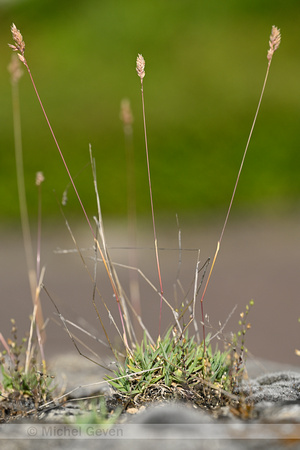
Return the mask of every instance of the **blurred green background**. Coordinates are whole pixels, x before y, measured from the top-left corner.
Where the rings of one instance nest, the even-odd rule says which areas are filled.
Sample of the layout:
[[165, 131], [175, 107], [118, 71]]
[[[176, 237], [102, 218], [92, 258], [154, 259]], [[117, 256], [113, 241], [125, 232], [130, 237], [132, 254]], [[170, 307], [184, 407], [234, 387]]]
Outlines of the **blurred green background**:
[[[120, 120], [120, 103], [123, 98], [130, 98], [134, 119], [134, 138], [137, 208], [139, 215], [150, 211], [142, 118], [140, 83], [134, 68], [137, 53], [142, 53], [146, 61], [146, 74], [144, 85], [148, 138], [155, 211], [171, 215], [191, 212], [197, 214], [227, 208], [259, 98], [267, 65], [268, 40], [273, 23], [282, 30], [282, 44], [273, 59], [268, 83], [235, 201], [235, 211], [265, 206], [295, 208], [300, 198], [300, 163], [299, 140], [300, 108], [300, 63], [299, 42], [300, 0], [226, 0], [207, 1], [195, 0], [106, 0], [65, 1], [51, 0], [0, 1], [0, 93], [1, 97], [0, 120], [1, 132], [0, 191], [2, 220], [19, 217], [13, 137], [11, 89], [7, 69], [12, 53], [6, 43], [12, 42], [10, 28], [12, 21], [21, 30], [26, 44], [26, 57], [48, 115], [80, 194], [89, 214], [96, 212], [88, 148], [91, 142], [96, 162], [103, 214], [118, 217], [127, 213], [127, 167], [122, 124]], [[29, 210], [33, 218], [37, 212], [36, 171], [43, 171], [46, 180], [43, 186], [43, 216], [60, 217], [56, 196], [60, 198], [69, 181], [33, 90], [28, 74], [24, 73], [19, 86], [21, 107], [24, 161]], [[67, 210], [70, 215], [80, 213], [76, 198], [70, 189]]]

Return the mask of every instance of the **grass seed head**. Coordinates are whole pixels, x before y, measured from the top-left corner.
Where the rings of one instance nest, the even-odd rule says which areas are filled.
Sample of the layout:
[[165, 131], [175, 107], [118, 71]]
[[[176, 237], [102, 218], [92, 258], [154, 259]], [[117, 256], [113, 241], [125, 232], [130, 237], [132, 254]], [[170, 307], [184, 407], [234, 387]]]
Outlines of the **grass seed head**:
[[40, 171], [36, 173], [36, 179], [35, 181], [37, 186], [40, 186], [44, 180], [45, 179], [43, 174], [44, 173]]
[[278, 48], [280, 44], [281, 40], [281, 38], [280, 29], [273, 25], [272, 28], [269, 43], [269, 47], [270, 47], [268, 51], [267, 58], [270, 62], [272, 58], [274, 53]]
[[139, 53], [136, 62], [136, 70], [142, 82], [145, 75], [145, 61], [142, 55], [140, 54]]
[[11, 27], [12, 36], [14, 41], [14, 44], [8, 44], [13, 50], [14, 51], [19, 52], [18, 56], [21, 62], [25, 63], [25, 59], [24, 55], [25, 51], [25, 43], [23, 39], [23, 37], [21, 33], [17, 28], [14, 23], [13, 23]]

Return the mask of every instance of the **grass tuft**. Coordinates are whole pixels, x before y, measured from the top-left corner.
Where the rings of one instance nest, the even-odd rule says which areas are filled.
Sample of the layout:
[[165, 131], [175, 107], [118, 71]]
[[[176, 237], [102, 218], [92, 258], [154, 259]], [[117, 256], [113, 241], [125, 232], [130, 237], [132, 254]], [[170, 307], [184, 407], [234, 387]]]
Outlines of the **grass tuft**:
[[[97, 183], [96, 166], [90, 145], [90, 162], [97, 203], [96, 232], [93, 228], [49, 120], [35, 84], [25, 56], [25, 45], [22, 34], [13, 23], [11, 28], [14, 44], [9, 44], [26, 68], [51, 133], [94, 240], [94, 273], [90, 272], [80, 249], [67, 222], [67, 225], [79, 255], [93, 283], [93, 305], [117, 364], [114, 376], [107, 376], [106, 380], [126, 401], [127, 406], [131, 404], [138, 405], [156, 400], [177, 399], [190, 402], [203, 408], [214, 409], [232, 402], [239, 403], [240, 399], [232, 393], [244, 374], [245, 364], [245, 336], [249, 328], [248, 315], [252, 301], [246, 307], [246, 311], [241, 314], [239, 323], [240, 331], [228, 342], [224, 339], [226, 345], [222, 351], [212, 345], [213, 337], [221, 338], [223, 327], [213, 336], [206, 335], [203, 301], [221, 245], [224, 233], [232, 207], [244, 163], [262, 101], [273, 55], [280, 45], [280, 29], [272, 26], [267, 57], [268, 65], [260, 97], [241, 162], [225, 219], [210, 270], [199, 302], [198, 298], [206, 272], [207, 262], [201, 268], [199, 251], [195, 273], [193, 294], [183, 292], [182, 313], [178, 312], [164, 296], [163, 290], [156, 229], [152, 191], [144, 96], [145, 59], [139, 54], [136, 61], [136, 70], [141, 82], [142, 108], [146, 155], [155, 251], [159, 285], [159, 289], [149, 282], [160, 298], [158, 337], [154, 340], [144, 326], [141, 318], [124, 292], [117, 274], [117, 264], [112, 262], [106, 242]], [[27, 370], [19, 363], [20, 347], [7, 343], [2, 339], [14, 368], [13, 374], [5, 367], [6, 359], [2, 359], [3, 391], [17, 392], [21, 395], [33, 396], [34, 401], [39, 404], [40, 400], [48, 401], [48, 386], [44, 379], [36, 369], [34, 358], [28, 358], [29, 346], [27, 352]], [[121, 328], [111, 315], [109, 306], [100, 294], [97, 284], [97, 266], [100, 261], [104, 266], [117, 304]], [[114, 348], [105, 329], [96, 301], [98, 295], [124, 346], [125, 356]], [[61, 314], [42, 282], [39, 280], [36, 298], [39, 298], [39, 289], [43, 287], [53, 304], [69, 336], [80, 355], [85, 356], [76, 344], [74, 336], [68, 328], [69, 323]], [[170, 308], [173, 314], [173, 323], [165, 334], [161, 335], [162, 302]], [[123, 104], [124, 131], [131, 144], [132, 126], [132, 116], [127, 104]], [[203, 333], [201, 341], [196, 320], [196, 307], [200, 302]], [[144, 338], [139, 342], [132, 323], [131, 314], [144, 332]], [[40, 195], [40, 184], [43, 178], [39, 175], [37, 182]], [[38, 278], [43, 279], [40, 273], [40, 261], [38, 258]], [[194, 325], [195, 335], [190, 334], [190, 324]], [[204, 273], [200, 282], [198, 281], [199, 273], [204, 268]], [[32, 340], [32, 329], [36, 322], [32, 321], [30, 340]], [[135, 218], [134, 210], [131, 217]], [[142, 273], [136, 268], [136, 273]], [[181, 250], [180, 235], [179, 244]]]
[[243, 318], [239, 322], [240, 330], [233, 337], [226, 350], [220, 351], [217, 345], [213, 348], [211, 335], [207, 334], [205, 346], [203, 340], [200, 345], [187, 331], [183, 337], [174, 326], [170, 328], [162, 339], [158, 338], [155, 344], [150, 343], [145, 334], [141, 344], [137, 345], [132, 355], [128, 355], [123, 364], [119, 364], [114, 372], [114, 376], [107, 376], [106, 378], [111, 386], [125, 397], [128, 403], [137, 406], [156, 400], [180, 400], [192, 402], [196, 406], [212, 409], [229, 404], [233, 399], [236, 405], [239, 399], [231, 394], [243, 377], [245, 368], [245, 355], [248, 351], [245, 347], [245, 335], [250, 326], [246, 321], [249, 311], [249, 306], [253, 305], [252, 300], [246, 307], [246, 312], [239, 315]]
[[4, 349], [0, 354], [1, 381], [0, 384], [0, 422], [8, 422], [17, 418], [27, 416], [29, 410], [31, 415], [37, 413], [39, 408], [43, 403], [52, 399], [53, 383], [53, 377], [45, 374], [43, 365], [38, 364], [38, 348], [35, 346], [31, 346], [31, 352], [30, 363], [26, 370], [27, 359], [26, 355], [27, 351], [27, 338], [23, 338], [18, 344], [17, 328], [14, 320], [12, 318], [12, 338], [5, 340], [1, 334], [0, 339]]

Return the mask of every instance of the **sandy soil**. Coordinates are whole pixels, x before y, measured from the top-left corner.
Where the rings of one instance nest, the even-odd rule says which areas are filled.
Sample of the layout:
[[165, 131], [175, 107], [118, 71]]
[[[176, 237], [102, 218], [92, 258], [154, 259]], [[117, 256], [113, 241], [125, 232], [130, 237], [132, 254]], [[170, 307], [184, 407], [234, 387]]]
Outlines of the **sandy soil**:
[[[299, 295], [300, 263], [300, 217], [230, 219], [223, 239], [221, 248], [205, 299], [204, 308], [209, 317], [213, 331], [223, 324], [236, 304], [236, 309], [225, 329], [225, 334], [238, 330], [239, 314], [250, 300], [254, 298], [255, 304], [249, 316], [252, 327], [247, 333], [246, 342], [250, 353], [257, 357], [297, 365], [300, 360], [295, 354], [295, 348], [300, 348], [300, 325], [297, 320], [300, 316]], [[42, 244], [42, 265], [46, 266], [44, 282], [64, 318], [75, 322], [105, 341], [104, 335], [92, 304], [93, 284], [77, 253], [55, 253], [56, 248], [73, 249], [74, 245], [66, 228], [44, 225]], [[0, 255], [1, 313], [0, 332], [7, 338], [10, 334], [10, 317], [16, 318], [20, 336], [29, 328], [29, 316], [32, 311], [21, 232], [17, 227], [9, 230], [2, 228], [0, 236], [1, 257]], [[192, 222], [186, 219], [181, 221], [183, 251], [180, 272], [180, 279], [185, 290], [191, 285], [194, 276], [197, 256], [197, 248], [201, 250], [200, 259], [204, 263], [208, 257], [213, 257], [222, 226], [222, 220], [214, 220], [203, 223], [199, 217]], [[124, 248], [128, 245], [126, 224], [108, 222], [105, 226], [108, 245], [114, 247], [110, 251], [112, 260], [125, 264], [136, 264], [155, 286], [159, 286], [156, 268], [151, 227], [138, 222], [137, 251], [133, 253]], [[176, 296], [179, 306], [182, 298], [179, 288], [175, 289], [179, 258], [178, 245], [178, 232], [175, 219], [171, 224], [157, 223], [158, 245], [164, 249], [160, 251], [162, 279], [165, 296], [174, 305]], [[52, 304], [47, 295], [42, 293], [43, 316], [49, 319], [47, 330], [46, 355], [52, 356], [66, 352], [75, 353], [74, 346], [62, 328], [61, 323]], [[139, 286], [142, 299], [142, 314], [146, 325], [153, 335], [157, 335], [159, 319], [159, 296], [139, 275]], [[97, 280], [98, 288], [119, 325], [116, 303], [102, 267], [99, 262]], [[91, 250], [84, 251], [84, 255], [91, 257], [93, 241], [89, 228], [71, 222], [79, 247]], [[96, 301], [112, 341], [118, 342], [114, 328], [97, 296]], [[77, 331], [76, 335], [101, 355], [105, 354], [105, 347]], [[119, 278], [128, 293], [128, 281], [138, 272], [118, 267]], [[172, 323], [172, 316], [167, 306], [163, 304], [162, 317], [162, 331]], [[87, 263], [92, 272], [94, 263], [88, 258]], [[196, 313], [200, 320], [200, 308], [198, 303]]]

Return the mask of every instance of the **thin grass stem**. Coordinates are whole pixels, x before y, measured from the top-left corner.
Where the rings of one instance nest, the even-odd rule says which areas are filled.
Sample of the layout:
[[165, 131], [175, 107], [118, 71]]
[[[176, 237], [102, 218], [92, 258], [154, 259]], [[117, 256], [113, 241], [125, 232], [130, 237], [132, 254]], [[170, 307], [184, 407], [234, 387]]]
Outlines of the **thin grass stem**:
[[[13, 115], [14, 140], [15, 148], [17, 183], [20, 211], [21, 224], [28, 276], [32, 300], [34, 307], [34, 315], [33, 319], [36, 323], [36, 327], [41, 353], [43, 355], [43, 347], [46, 337], [43, 327], [44, 321], [39, 297], [37, 295], [37, 284], [39, 276], [35, 268], [34, 262], [32, 242], [30, 230], [29, 218], [27, 204], [24, 172], [21, 125], [19, 97], [19, 90], [18, 88], [19, 80], [22, 75], [22, 71], [20, 68], [20, 63], [17, 57], [13, 55], [12, 60], [8, 68], [11, 76], [12, 93]], [[27, 355], [27, 361], [31, 352], [29, 347]], [[41, 254], [37, 251], [37, 258]]]
[[[136, 242], [137, 228], [136, 205], [136, 190], [135, 181], [134, 158], [133, 131], [133, 117], [129, 99], [122, 99], [121, 106], [120, 117], [123, 124], [124, 138], [127, 167], [127, 207], [128, 211], [127, 215], [128, 225], [128, 241], [129, 245], [132, 249], [132, 251], [128, 252], [128, 264], [131, 266], [137, 266]], [[137, 272], [129, 272], [129, 283], [130, 299], [134, 309], [139, 317], [141, 316], [141, 303], [140, 290]], [[142, 342], [143, 334], [138, 322], [134, 317], [135, 332], [138, 341]]]
[[[54, 141], [66, 170], [72, 186], [89, 227], [93, 236], [95, 242], [103, 259], [104, 265], [108, 275], [120, 311], [120, 302], [118, 293], [111, 273], [108, 266], [107, 261], [104, 257], [103, 253], [98, 240], [97, 239], [92, 226], [77, 189], [61, 149], [57, 140], [46, 112], [40, 97], [32, 75], [29, 66], [25, 57], [25, 43], [22, 35], [15, 25], [14, 23], [11, 28], [14, 44], [9, 44], [13, 51], [19, 52], [18, 56], [21, 62], [25, 65], [35, 92], [39, 103]], [[124, 337], [124, 342], [126, 347], [128, 348], [128, 346], [125, 328], [124, 326], [122, 314], [120, 314], [122, 325]]]
[[143, 116], [143, 120], [144, 134], [146, 154], [147, 164], [148, 180], [150, 197], [152, 220], [153, 229], [154, 237], [154, 241], [156, 260], [160, 289], [161, 297], [160, 301], [159, 322], [159, 330], [158, 334], [160, 337], [161, 329], [162, 304], [163, 302], [163, 290], [161, 274], [158, 249], [158, 244], [156, 231], [154, 210], [153, 201], [152, 189], [150, 167], [149, 156], [146, 124], [145, 105], [144, 98], [143, 79], [145, 75], [145, 61], [142, 55], [140, 53], [137, 58], [137, 65], [136, 69], [141, 81], [142, 110]]
[[[281, 38], [279, 29], [274, 26], [273, 25], [270, 37], [268, 54], [267, 55], [268, 63], [266, 72], [261, 92], [255, 114], [250, 131], [241, 162], [231, 198], [225, 219], [216, 250], [209, 274], [201, 299], [201, 307], [202, 319], [204, 319], [203, 306], [203, 302], [214, 266], [220, 249], [221, 243], [232, 207], [240, 177], [248, 150], [257, 118], [261, 105], [262, 99], [264, 94], [273, 55], [279, 46]], [[205, 327], [203, 324], [203, 335], [204, 347], [205, 345]]]

